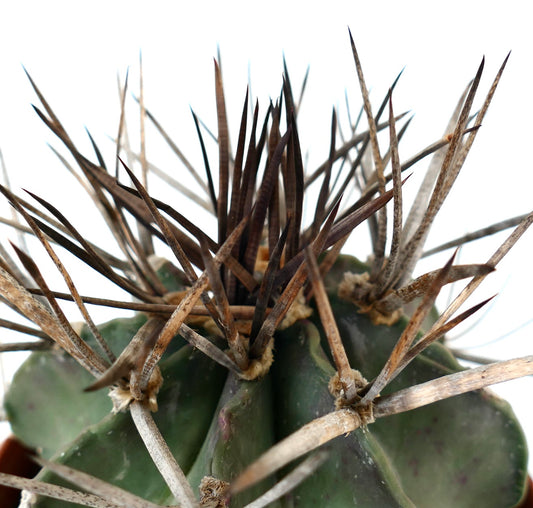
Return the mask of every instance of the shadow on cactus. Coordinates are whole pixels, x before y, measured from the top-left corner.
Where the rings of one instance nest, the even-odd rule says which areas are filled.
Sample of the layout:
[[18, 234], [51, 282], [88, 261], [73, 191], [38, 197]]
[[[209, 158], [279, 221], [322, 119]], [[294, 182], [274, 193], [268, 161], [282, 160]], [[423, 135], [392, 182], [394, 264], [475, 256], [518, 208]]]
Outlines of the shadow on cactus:
[[[329, 157], [315, 172], [305, 172], [296, 121], [301, 98], [294, 95], [286, 68], [281, 97], [262, 114], [245, 99], [235, 152], [231, 152], [221, 71], [215, 63], [217, 119], [218, 173], [213, 176], [206, 149], [205, 126], [193, 116], [205, 162], [205, 181], [184, 158], [140, 97], [141, 125], [149, 120], [182, 160], [206, 194], [189, 196], [216, 216], [217, 238], [212, 238], [185, 213], [147, 193], [147, 177], [153, 168], [147, 160], [143, 139], [137, 155], [127, 145], [125, 120], [121, 114], [115, 172], [109, 170], [94, 142], [94, 160], [81, 154], [32, 80], [42, 106], [34, 109], [66, 147], [78, 168], [76, 173], [105, 219], [123, 254], [122, 259], [89, 242], [56, 207], [33, 193], [24, 198], [3, 187], [2, 192], [26, 223], [13, 226], [38, 238], [68, 285], [69, 293], [53, 291], [30, 254], [16, 245], [17, 263], [3, 250], [0, 279], [3, 301], [40, 328], [2, 322], [34, 337], [25, 347], [35, 350], [14, 378], [4, 404], [15, 435], [39, 452], [40, 474], [31, 480], [0, 474], [0, 483], [24, 489], [24, 506], [230, 506], [427, 507], [516, 506], [525, 493], [527, 452], [523, 433], [509, 406], [482, 387], [533, 373], [533, 356], [464, 369], [439, 339], [487, 302], [456, 312], [531, 224], [532, 213], [491, 229], [515, 228], [499, 249], [479, 265], [456, 265], [453, 254], [445, 266], [412, 280], [429, 229], [465, 161], [503, 72], [504, 62], [477, 114], [471, 111], [482, 75], [483, 63], [459, 101], [444, 137], [402, 164], [397, 147], [409, 121], [393, 112], [392, 87], [376, 113], [372, 109], [354, 42], [352, 46], [368, 129], [359, 133], [357, 122], [343, 132], [333, 113]], [[129, 297], [119, 301], [80, 295], [56, 251], [63, 248], [124, 290]], [[431, 158], [424, 181], [406, 217], [401, 190], [411, 167], [425, 157]], [[367, 265], [341, 251], [351, 231], [368, 226], [373, 249]], [[464, 290], [441, 315], [435, 315], [434, 302], [443, 285], [469, 278]], [[95, 304], [136, 311], [135, 317], [118, 317], [97, 327], [88, 309]], [[82, 327], [69, 323], [59, 302], [73, 300], [86, 320]], [[172, 262], [155, 256], [156, 245], [164, 243], [176, 258]], [[136, 156], [141, 172], [137, 177], [120, 156]], [[304, 206], [315, 210], [309, 222], [304, 221]], [[344, 198], [356, 191], [357, 200]]]

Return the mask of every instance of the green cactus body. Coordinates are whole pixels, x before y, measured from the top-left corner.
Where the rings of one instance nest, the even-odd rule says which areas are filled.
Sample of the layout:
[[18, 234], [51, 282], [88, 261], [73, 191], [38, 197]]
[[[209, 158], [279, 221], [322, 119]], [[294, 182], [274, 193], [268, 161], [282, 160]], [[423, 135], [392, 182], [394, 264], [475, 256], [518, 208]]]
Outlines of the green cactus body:
[[[54, 459], [99, 477], [104, 467], [108, 481], [155, 502], [164, 502], [170, 494], [164, 482], [153, 464], [127, 413], [110, 414], [109, 397], [103, 392], [96, 392], [100, 397], [100, 403], [107, 405], [100, 421], [89, 421], [98, 416], [92, 406], [87, 405], [80, 412], [84, 413], [87, 421], [77, 426], [79, 434], [74, 440], [64, 433], [71, 429], [71, 422], [65, 418], [55, 422], [57, 435], [50, 436], [43, 428], [42, 412], [28, 417], [27, 408], [19, 408], [17, 402], [27, 400], [35, 389], [30, 376], [22, 376], [14, 382], [6, 402], [14, 432], [24, 441], [36, 448], [48, 451], [53, 448], [55, 453]], [[161, 431], [184, 469], [191, 467], [207, 431], [224, 383], [225, 371], [189, 346], [184, 346], [162, 363], [162, 371], [166, 386], [161, 391], [159, 400], [162, 405], [156, 416]], [[40, 398], [47, 406], [46, 413], [52, 410], [60, 414], [69, 409], [72, 399], [64, 397], [61, 391], [51, 393], [39, 392]], [[52, 365], [62, 365], [65, 360], [52, 353], [34, 353], [41, 360], [36, 366], [31, 356], [22, 369], [31, 368], [33, 372], [41, 370], [47, 373]], [[71, 381], [79, 381], [77, 394], [87, 385], [87, 374], [75, 363], [76, 374], [69, 377]], [[68, 503], [42, 498], [37, 506], [69, 506]], [[107, 324], [106, 329], [119, 323], [126, 331], [130, 320], [116, 320]], [[57, 477], [50, 473], [43, 473], [42, 479], [58, 482]], [[25, 425], [20, 428], [17, 423], [20, 414], [24, 414]], [[18, 390], [28, 391], [22, 395]], [[31, 422], [31, 429], [26, 425]]]
[[[280, 506], [380, 507], [384, 506], [421, 507], [471, 506], [481, 501], [484, 506], [514, 506], [522, 494], [527, 456], [522, 432], [508, 404], [485, 391], [460, 396], [403, 414], [389, 417], [331, 442], [327, 447], [328, 459], [315, 475], [290, 493]], [[165, 383], [159, 395], [160, 410], [154, 415], [161, 431], [193, 486], [197, 487], [205, 475], [229, 482], [271, 445], [317, 417], [332, 411], [334, 402], [327, 385], [335, 370], [320, 343], [320, 322], [301, 321], [276, 335], [275, 362], [271, 373], [257, 381], [241, 381], [186, 345], [161, 363]], [[157, 503], [171, 503], [171, 496], [143, 446], [128, 414], [107, 415], [111, 406], [104, 392], [79, 394], [91, 377], [65, 354], [37, 352], [31, 355], [13, 382], [5, 404], [15, 433], [25, 442], [62, 463], [100, 477], [105, 463], [106, 480]], [[351, 362], [368, 378], [375, 377], [405, 325], [405, 321], [393, 326], [373, 325], [367, 317], [358, 313], [354, 305], [331, 294], [332, 307]], [[389, 390], [403, 388], [462, 368], [444, 346], [435, 343], [392, 383]], [[146, 319], [142, 316], [111, 321], [101, 328], [106, 338], [120, 350]], [[244, 506], [268, 488], [270, 481], [234, 499], [233, 506]], [[65, 389], [34, 390], [39, 379], [53, 380]], [[67, 506], [67, 503], [43, 499], [34, 506]], [[50, 423], [55, 435], [48, 433], [46, 414], [62, 414]], [[339, 261], [339, 270], [357, 261], [346, 256]], [[42, 480], [58, 482], [52, 473], [43, 473]], [[77, 423], [66, 417], [66, 410], [78, 415]]]
[[[76, 361], [62, 351], [58, 350], [51, 352], [35, 352], [25, 361], [16, 374], [4, 403], [13, 431], [28, 445], [39, 450], [43, 457], [49, 458], [72, 440], [87, 427], [97, 423], [112, 410], [112, 402], [104, 392], [89, 393], [81, 401], [78, 396], [92, 381], [92, 376], [79, 366]], [[137, 330], [147, 320], [144, 315], [140, 314], [133, 318], [118, 319], [104, 325], [101, 330], [118, 353], [121, 351]], [[42, 415], [48, 413], [57, 415], [54, 419], [42, 419]], [[90, 334], [86, 328], [80, 334], [89, 338]], [[19, 407], [20, 402], [25, 407]]]
[[[339, 437], [330, 443], [327, 449], [329, 457], [313, 478], [308, 480], [290, 494], [291, 506], [308, 506], [317, 505], [337, 507], [350, 506], [395, 506], [410, 507], [414, 506], [404, 492], [390, 460], [369, 429], [360, 429], [349, 435]], [[316, 417], [331, 411], [331, 395], [328, 389], [328, 383], [335, 371], [321, 347], [318, 329], [311, 322], [303, 322], [293, 326], [280, 334], [278, 357], [273, 374], [277, 391], [277, 426], [280, 438], [288, 435]]]
[[[481, 77], [482, 65], [462, 98], [451, 123], [453, 132], [421, 153], [418, 159], [434, 152], [433, 194], [417, 201], [413, 214], [420, 222], [402, 221], [402, 171], [413, 162], [400, 165], [394, 115], [390, 93], [375, 118], [372, 114], [357, 54], [352, 46], [370, 129], [336, 147], [336, 115], [332, 122], [331, 152], [326, 162], [306, 180], [297, 129], [295, 100], [286, 74], [282, 100], [269, 108], [261, 128], [257, 108], [249, 130], [246, 98], [235, 157], [231, 156], [221, 74], [217, 64], [215, 70], [218, 119], [219, 189], [216, 193], [207, 157], [206, 205], [216, 212], [219, 238], [213, 239], [173, 207], [151, 197], [129, 168], [124, 168], [136, 188], [127, 188], [108, 171], [97, 148], [97, 165], [79, 153], [35, 85], [46, 113], [38, 113], [73, 155], [125, 254], [125, 262], [88, 243], [53, 205], [32, 195], [51, 216], [34, 219], [32, 208], [6, 188], [0, 190], [20, 213], [61, 269], [50, 238], [129, 294], [120, 302], [82, 297], [65, 274], [72, 298], [86, 317], [84, 301], [137, 311], [133, 317], [114, 319], [95, 330], [89, 317], [80, 332], [66, 325], [58, 300], [64, 296], [49, 289], [32, 257], [16, 248], [21, 263], [40, 289], [26, 283], [6, 260], [0, 264], [0, 295], [43, 330], [49, 350], [33, 352], [14, 378], [4, 403], [14, 433], [48, 462], [36, 480], [83, 490], [79, 479], [62, 480], [53, 463], [67, 465], [116, 486], [158, 506], [251, 507], [267, 506], [260, 499], [265, 491], [272, 496], [269, 506], [282, 508], [322, 506], [336, 508], [517, 506], [525, 494], [527, 453], [523, 432], [508, 404], [480, 387], [506, 379], [506, 364], [498, 363], [483, 370], [463, 368], [440, 338], [483, 306], [485, 301], [452, 318], [457, 308], [440, 318], [433, 303], [443, 285], [462, 279], [482, 280], [533, 221], [533, 214], [519, 219], [510, 240], [484, 265], [455, 265], [453, 256], [443, 268], [412, 279], [428, 229], [465, 159], [485, 113], [483, 106], [469, 129], [472, 103]], [[370, 225], [374, 253], [368, 265], [340, 252], [348, 235], [363, 222]], [[113, 487], [96, 482], [90, 506], [130, 506]], [[319, 177], [322, 182], [312, 222], [304, 227], [304, 192]], [[60, 492], [61, 501], [37, 495], [31, 507], [77, 507]], [[153, 257], [153, 238], [164, 241], [180, 264]], [[458, 389], [424, 395], [408, 390], [436, 386], [441, 380]], [[387, 128], [391, 137], [386, 155], [380, 156], [377, 132]], [[355, 183], [360, 198], [341, 207], [343, 197]], [[386, 238], [388, 202], [394, 210], [392, 240]], [[131, 214], [140, 228], [138, 240], [123, 217]], [[533, 360], [524, 359], [519, 375], [530, 373]], [[367, 168], [364, 154], [372, 149], [375, 167]], [[25, 487], [42, 495], [40, 482], [28, 482]], [[483, 105], [488, 107], [503, 65]], [[390, 119], [379, 121], [388, 101]], [[323, 444], [317, 455], [300, 459]], [[45, 297], [50, 307], [45, 307], [34, 293]], [[16, 481], [0, 474], [0, 483]], [[194, 118], [204, 149], [200, 123]], [[391, 175], [384, 173], [390, 158]]]
[[[258, 381], [242, 382], [229, 375], [218, 407], [214, 413], [211, 426], [193, 466], [189, 472], [188, 478], [192, 486], [198, 488], [204, 477], [211, 477], [229, 482], [250, 463], [275, 442], [271, 386], [271, 381], [269, 376]], [[273, 483], [268, 480], [233, 500], [236, 506], [243, 506], [252, 501]]]

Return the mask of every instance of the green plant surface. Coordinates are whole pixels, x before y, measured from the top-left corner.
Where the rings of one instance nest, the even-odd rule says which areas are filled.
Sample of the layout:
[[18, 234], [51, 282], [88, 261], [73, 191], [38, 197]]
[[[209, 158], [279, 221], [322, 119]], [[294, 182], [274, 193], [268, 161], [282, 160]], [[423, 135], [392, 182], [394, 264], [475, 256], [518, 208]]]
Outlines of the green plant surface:
[[[520, 500], [527, 477], [527, 449], [523, 432], [509, 404], [486, 389], [450, 398], [409, 412], [377, 420], [369, 428], [383, 448], [385, 453], [401, 480], [402, 487], [417, 507], [474, 506], [477, 502], [488, 507], [513, 506]], [[360, 371], [369, 380], [376, 377], [405, 327], [406, 319], [393, 326], [375, 325], [365, 315], [358, 313], [352, 304], [341, 300], [332, 291], [329, 295], [336, 321], [352, 366]], [[435, 343], [414, 359], [384, 391], [383, 395], [463, 369], [447, 348], [439, 343]], [[330, 272], [330, 277], [338, 275], [350, 265], [359, 266], [358, 262], [346, 258]]]
[[[186, 470], [191, 467], [211, 422], [211, 417], [218, 401], [224, 382], [226, 372], [205, 356], [185, 346], [162, 363], [162, 372], [165, 382], [159, 397], [160, 409], [154, 416], [160, 430], [180, 465]], [[53, 460], [92, 474], [142, 497], [163, 504], [170, 496], [168, 489], [152, 461], [128, 414], [108, 414], [101, 422], [87, 428], [70, 444], [57, 452]], [[36, 506], [43, 507], [72, 506], [68, 503], [41, 497]], [[44, 471], [39, 475], [39, 479], [62, 485], [69, 485], [51, 473]]]
[[[407, 494], [418, 507], [472, 506], [479, 502], [488, 507], [514, 506], [520, 499], [527, 476], [527, 453], [523, 433], [509, 404], [485, 390], [461, 395], [401, 414], [379, 419], [369, 427], [378, 440], [396, 471]], [[332, 301], [334, 313], [352, 365], [370, 379], [376, 376], [402, 331], [401, 324], [391, 327], [373, 325], [367, 317], [356, 313], [351, 305], [344, 302]], [[386, 388], [385, 394], [462, 369], [443, 345], [435, 343], [419, 356]]]
[[[356, 506], [447, 507], [452, 500], [454, 506], [467, 507], [482, 499], [485, 507], [513, 506], [520, 498], [525, 480], [527, 453], [522, 432], [508, 404], [481, 390], [377, 421], [366, 428], [336, 439], [327, 445], [328, 459], [315, 474], [284, 498], [279, 506], [312, 506], [314, 502], [333, 507]], [[334, 401], [327, 384], [335, 371], [320, 342], [321, 324], [315, 311], [314, 322], [302, 321], [276, 334], [275, 362], [271, 373], [259, 381], [240, 381], [230, 374], [224, 382], [224, 370], [187, 345], [162, 362], [164, 381], [155, 420], [194, 489], [206, 475], [229, 482], [271, 445], [317, 417], [334, 410]], [[42, 455], [99, 477], [105, 462], [106, 480], [152, 501], [172, 503], [172, 497], [145, 450], [128, 414], [107, 415], [111, 405], [105, 392], [81, 393], [92, 377], [66, 355], [56, 351], [33, 353], [16, 377], [6, 402], [15, 433], [25, 442], [41, 450]], [[351, 303], [338, 299], [330, 282], [347, 270], [364, 268], [355, 258], [343, 256], [325, 279], [332, 307], [351, 364], [369, 380], [377, 375], [406, 324], [405, 318], [393, 326], [375, 325]], [[442, 344], [435, 343], [419, 356], [388, 386], [384, 394], [456, 371], [462, 368]], [[102, 334], [118, 352], [147, 320], [141, 313], [133, 318], [115, 319], [101, 327]], [[232, 507], [244, 506], [270, 487], [274, 478], [269, 478], [232, 500]], [[56, 483], [66, 484], [46, 471], [40, 478]], [[37, 506], [55, 506], [58, 502], [43, 498]], [[36, 383], [48, 388], [42, 392], [35, 390]], [[88, 329], [83, 329], [83, 336], [90, 341]]]
[[[98, 422], [112, 410], [111, 401], [105, 391], [82, 393], [95, 379], [71, 357], [58, 348], [51, 351], [33, 352], [15, 374], [4, 401], [4, 406], [13, 431], [24, 443], [40, 452], [44, 458], [48, 458], [72, 440], [87, 427]], [[136, 332], [146, 322], [146, 316], [141, 313], [131, 318], [118, 318], [101, 326], [100, 331], [115, 354], [119, 354]], [[88, 342], [94, 344], [94, 338], [84, 324], [80, 334]], [[43, 418], [44, 413], [49, 417]]]
[[[272, 406], [271, 377], [267, 376], [257, 381], [243, 382], [230, 374], [226, 382], [220, 400], [219, 406], [214, 413], [212, 423], [208, 434], [188, 475], [189, 482], [197, 490], [203, 477], [208, 476], [230, 482], [242, 470], [275, 442], [274, 427], [276, 413]], [[231, 506], [243, 506], [252, 501], [273, 484], [274, 479], [270, 478], [232, 499]]]
[[[373, 437], [372, 426], [335, 439], [325, 447], [328, 454], [326, 462], [308, 479], [290, 493], [287, 500], [288, 505], [296, 507], [311, 506], [327, 506], [338, 508], [349, 506], [366, 507], [415, 507], [405, 494], [390, 460], [378, 441]], [[285, 437], [313, 419], [334, 410], [334, 401], [328, 389], [328, 382], [335, 372], [322, 349], [318, 329], [310, 322], [300, 322], [277, 335], [277, 359], [273, 371], [277, 395], [275, 408], [278, 438]]]

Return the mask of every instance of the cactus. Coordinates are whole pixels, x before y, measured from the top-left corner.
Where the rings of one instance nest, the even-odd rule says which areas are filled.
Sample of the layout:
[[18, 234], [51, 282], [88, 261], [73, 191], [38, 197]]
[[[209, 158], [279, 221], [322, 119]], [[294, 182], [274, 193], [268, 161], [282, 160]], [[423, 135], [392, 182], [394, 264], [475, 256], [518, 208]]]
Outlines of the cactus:
[[[412, 279], [429, 229], [466, 159], [505, 67], [504, 62], [477, 114], [472, 109], [482, 76], [483, 62], [459, 102], [444, 137], [401, 164], [397, 145], [409, 121], [393, 112], [393, 85], [376, 113], [372, 109], [355, 45], [351, 43], [369, 129], [358, 133], [353, 125], [348, 139], [339, 142], [338, 119], [333, 114], [329, 157], [315, 172], [305, 173], [297, 126], [298, 99], [294, 95], [286, 68], [281, 97], [269, 106], [261, 121], [257, 106], [250, 121], [246, 95], [235, 153], [231, 153], [220, 67], [215, 64], [219, 167], [216, 179], [211, 173], [201, 121], [193, 116], [205, 161], [206, 181], [186, 162], [206, 193], [193, 197], [212, 211], [217, 221], [217, 238], [212, 238], [188, 215], [147, 192], [148, 162], [143, 148], [139, 154], [141, 179], [120, 159], [115, 173], [109, 170], [96, 144], [94, 158], [82, 155], [31, 78], [42, 107], [35, 111], [64, 144], [79, 168], [77, 174], [95, 201], [123, 253], [122, 259], [89, 242], [55, 206], [31, 192], [37, 207], [3, 186], [2, 192], [51, 257], [70, 290], [66, 295], [50, 288], [33, 257], [21, 247], [13, 246], [20, 263], [3, 251], [0, 272], [0, 290], [4, 301], [40, 328], [17, 328], [34, 337], [28, 348], [34, 350], [16, 374], [4, 402], [14, 435], [34, 450], [42, 470], [34, 480], [0, 474], [0, 483], [24, 489], [24, 506], [188, 506], [277, 506], [380, 507], [517, 506], [526, 493], [527, 451], [523, 432], [509, 405], [483, 388], [493, 383], [533, 373], [533, 356], [465, 369], [442, 340], [446, 333], [487, 304], [480, 301], [457, 316], [456, 312], [533, 221], [533, 213], [505, 223], [515, 229], [498, 250], [478, 265], [457, 265], [453, 254], [446, 266]], [[123, 302], [80, 295], [71, 276], [56, 253], [59, 245], [126, 292]], [[410, 166], [431, 155], [428, 173], [406, 219], [403, 215], [402, 189]], [[341, 251], [351, 231], [369, 226], [373, 251], [366, 263]], [[471, 281], [441, 315], [434, 308], [441, 287], [464, 278]], [[97, 327], [90, 318], [89, 305], [116, 307], [117, 318]], [[86, 319], [82, 326], [68, 322], [59, 301], [72, 299]], [[166, 140], [170, 139], [140, 98], [141, 118], [150, 120]], [[154, 244], [163, 242], [174, 261], [156, 256]], [[121, 119], [116, 154], [128, 149], [123, 140], [125, 125]], [[304, 220], [304, 200], [311, 220]], [[355, 189], [357, 199], [347, 197]]]

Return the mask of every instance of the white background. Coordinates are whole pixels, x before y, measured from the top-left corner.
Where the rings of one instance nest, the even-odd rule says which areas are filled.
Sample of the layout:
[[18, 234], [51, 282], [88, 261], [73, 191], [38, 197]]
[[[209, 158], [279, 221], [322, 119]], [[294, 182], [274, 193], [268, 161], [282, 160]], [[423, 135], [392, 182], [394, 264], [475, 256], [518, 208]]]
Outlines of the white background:
[[[15, 191], [25, 186], [57, 204], [92, 239], [106, 238], [95, 223], [86, 221], [84, 199], [70, 189], [77, 188], [46, 144], [61, 148], [29, 106], [37, 101], [21, 68], [24, 64], [80, 148], [90, 153], [84, 127], [90, 130], [112, 167], [114, 151], [108, 137], [116, 134], [119, 111], [116, 74], [123, 80], [129, 66], [131, 91], [138, 93], [139, 53], [142, 49], [146, 103], [193, 163], [203, 169], [189, 106], [213, 129], [216, 125], [212, 58], [220, 47], [234, 145], [245, 89], [250, 75], [254, 100], [258, 97], [263, 113], [269, 99], [279, 95], [282, 76], [282, 59], [285, 55], [295, 89], [310, 64], [309, 82], [300, 119], [302, 147], [309, 150], [308, 166], [312, 169], [327, 157], [331, 109], [335, 104], [344, 115], [344, 93], [348, 92], [354, 117], [361, 106], [347, 29], [352, 31], [376, 108], [397, 74], [406, 67], [394, 95], [395, 112], [410, 110], [416, 115], [399, 151], [403, 161], [440, 137], [460, 95], [485, 55], [487, 60], [479, 97], [486, 92], [507, 51], [513, 50], [502, 82], [466, 165], [428, 241], [428, 247], [508, 217], [527, 212], [533, 208], [531, 147], [533, 102], [531, 98], [533, 43], [528, 2], [511, 1], [451, 2], [195, 2], [122, 1], [60, 2], [3, 2], [0, 13], [0, 145]], [[531, 299], [533, 234], [529, 231], [470, 302], [474, 303], [497, 292], [497, 300], [459, 344], [472, 346], [471, 353], [502, 359], [533, 353]], [[532, 377], [495, 387], [512, 402], [533, 447]], [[461, 261], [484, 262], [507, 234], [501, 234], [463, 249]], [[151, 132], [147, 140], [148, 157], [176, 173], [181, 167]], [[406, 186], [406, 193], [412, 192], [427, 166], [421, 163]], [[93, 278], [76, 278], [82, 293], [95, 294]], [[362, 239], [355, 241], [354, 254], [364, 258], [368, 252]], [[15, 354], [3, 360], [7, 376], [19, 359]], [[443, 257], [427, 259], [426, 269], [440, 268]], [[114, 289], [105, 287], [107, 297]], [[2, 338], [13, 338], [2, 331]]]

